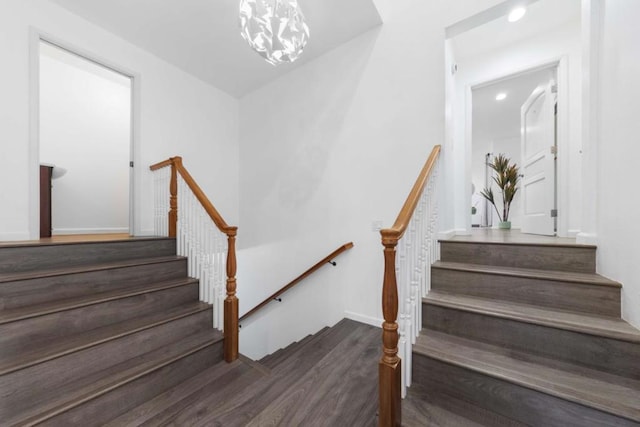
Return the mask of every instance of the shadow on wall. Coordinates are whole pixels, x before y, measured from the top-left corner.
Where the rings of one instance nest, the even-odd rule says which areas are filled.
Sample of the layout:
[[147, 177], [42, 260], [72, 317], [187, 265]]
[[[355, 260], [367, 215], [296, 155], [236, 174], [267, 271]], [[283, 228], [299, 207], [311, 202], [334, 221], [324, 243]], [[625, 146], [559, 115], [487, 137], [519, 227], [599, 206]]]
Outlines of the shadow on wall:
[[[241, 151], [251, 152], [251, 157], [261, 161], [253, 163], [249, 171], [243, 171], [244, 193], [251, 193], [252, 215], [259, 211], [261, 225], [239, 239], [240, 247], [247, 247], [280, 240], [285, 236], [304, 234], [306, 222], [295, 218], [307, 216], [316, 217], [320, 221], [310, 220], [314, 224], [322, 223], [325, 219], [328, 226], [335, 195], [343, 190], [339, 188], [332, 188], [335, 177], [328, 174], [332, 157], [340, 155], [340, 144], [345, 118], [349, 114], [352, 103], [380, 31], [379, 27], [349, 42], [349, 55], [339, 54], [334, 51], [327, 53], [335, 57], [333, 61], [323, 61], [322, 57], [296, 70], [295, 75], [289, 74], [251, 95], [243, 100], [241, 120], [251, 122], [242, 124]], [[278, 93], [280, 97], [275, 108], [268, 106], [274, 102], [270, 97], [265, 97], [262, 93]], [[241, 223], [255, 223], [255, 217], [248, 220], [241, 218]], [[298, 76], [309, 76], [303, 79]]]

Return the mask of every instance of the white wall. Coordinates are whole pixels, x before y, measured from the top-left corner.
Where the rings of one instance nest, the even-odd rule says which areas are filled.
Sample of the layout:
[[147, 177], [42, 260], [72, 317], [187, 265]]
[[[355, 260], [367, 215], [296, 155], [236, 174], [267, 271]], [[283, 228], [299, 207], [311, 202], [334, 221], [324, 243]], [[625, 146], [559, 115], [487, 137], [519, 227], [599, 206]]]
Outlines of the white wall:
[[[366, 33], [243, 98], [240, 105], [240, 157], [241, 161], [239, 246], [246, 249], [296, 237], [297, 245], [269, 253], [273, 266], [301, 246], [308, 246], [318, 259], [345, 241], [354, 241], [355, 247], [333, 272], [335, 279], [321, 284], [333, 298], [327, 304], [341, 306], [352, 317], [380, 324], [383, 258], [379, 232], [372, 230], [372, 221], [381, 220], [384, 226], [391, 226], [433, 145], [444, 143], [444, 28], [497, 2], [483, 1], [428, 2], [413, 0], [401, 2], [385, 2], [382, 27]], [[299, 299], [304, 316], [328, 310], [325, 303]], [[448, 218], [450, 214], [443, 205], [442, 218]], [[239, 282], [239, 287], [256, 285]]]
[[68, 170], [63, 176], [52, 181], [52, 222], [53, 234], [129, 232], [129, 171], [131, 128], [131, 83], [129, 78], [71, 54], [46, 43], [41, 43], [40, 51], [40, 162], [55, 165]]
[[0, 49], [3, 53], [3, 77], [0, 81], [0, 127], [2, 131], [0, 150], [3, 166], [0, 170], [0, 182], [13, 184], [2, 186], [0, 190], [0, 206], [11, 206], [0, 210], [0, 240], [29, 238], [29, 215], [38, 219], [38, 212], [29, 212], [29, 152], [30, 62], [30, 28], [35, 28], [88, 54], [107, 61], [137, 75], [134, 89], [139, 99], [136, 133], [137, 140], [136, 173], [137, 186], [136, 234], [152, 234], [152, 180], [147, 166], [173, 155], [182, 155], [186, 166], [215, 204], [229, 224], [238, 224], [238, 101], [137, 47], [45, 0], [6, 0], [2, 2], [0, 17]]
[[452, 165], [456, 176], [469, 176], [466, 180], [456, 181], [455, 194], [455, 230], [470, 230], [470, 217], [467, 213], [470, 197], [471, 163], [471, 151], [466, 132], [466, 121], [469, 116], [465, 106], [470, 87], [475, 85], [539, 66], [558, 59], [565, 54], [568, 58], [568, 87], [569, 110], [568, 149], [566, 153], [559, 152], [559, 166], [564, 169], [560, 172], [566, 177], [567, 187], [565, 192], [568, 211], [566, 218], [566, 227], [571, 235], [575, 235], [580, 228], [582, 199], [581, 174], [582, 168], [581, 147], [581, 72], [582, 74], [580, 22], [573, 22], [556, 29], [474, 58], [458, 58], [458, 72], [455, 78], [456, 85], [454, 127], [453, 132], [455, 160]]
[[[351, 260], [355, 249], [351, 249], [335, 258], [336, 266], [327, 264], [282, 296], [282, 302], [274, 301], [241, 323], [240, 336], [240, 352], [254, 359], [259, 359], [309, 334], [313, 334], [325, 326], [334, 324], [344, 317], [345, 301], [336, 297], [335, 292], [339, 292], [347, 286], [342, 277]], [[327, 239], [317, 237], [318, 245], [307, 245], [299, 239], [295, 239], [238, 250], [238, 294], [241, 316], [297, 277], [345, 242], [333, 244]]]
[[640, 16], [640, 3], [635, 0], [605, 0], [602, 47], [600, 65], [600, 111], [598, 149], [598, 168], [595, 172], [597, 178], [598, 222], [598, 272], [623, 284], [623, 317], [640, 328], [640, 277], [637, 263], [640, 258], [640, 180], [638, 174], [640, 123], [638, 116], [640, 108], [640, 28], [637, 23]]

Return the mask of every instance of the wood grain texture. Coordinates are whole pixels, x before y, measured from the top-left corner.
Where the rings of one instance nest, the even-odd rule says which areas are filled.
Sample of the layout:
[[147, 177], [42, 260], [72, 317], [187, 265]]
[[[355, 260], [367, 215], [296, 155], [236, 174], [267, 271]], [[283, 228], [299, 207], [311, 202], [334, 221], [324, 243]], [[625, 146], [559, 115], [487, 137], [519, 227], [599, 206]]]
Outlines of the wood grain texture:
[[[314, 426], [341, 425], [370, 426], [375, 424], [377, 390], [376, 365], [379, 354], [378, 345], [379, 329], [347, 320], [343, 320], [333, 327], [318, 333], [302, 347], [294, 346], [288, 357], [272, 369], [270, 375], [248, 378], [243, 375], [240, 380], [226, 380], [217, 388], [203, 389], [191, 397], [189, 405], [178, 404], [177, 411], [173, 412], [169, 409], [158, 418], [150, 419], [143, 425], [200, 426], [220, 425], [225, 426], [270, 425], [297, 425]], [[341, 354], [353, 354], [356, 359], [349, 357], [340, 357]], [[342, 364], [356, 367], [353, 371]], [[238, 381], [246, 381], [238, 387]], [[337, 375], [339, 371], [347, 375]]]
[[486, 313], [451, 308], [427, 303], [423, 307], [423, 325], [428, 329], [496, 345], [519, 351], [576, 364], [631, 378], [640, 379], [640, 347], [637, 343], [599, 336], [502, 317]]
[[40, 209], [40, 237], [50, 237], [52, 233], [52, 209], [51, 211], [52, 204], [51, 179], [53, 167], [40, 165], [39, 170]]
[[[267, 406], [253, 417], [247, 426], [279, 425], [318, 425], [321, 419], [323, 425], [362, 425], [362, 421], [368, 418], [361, 416], [375, 411], [375, 400], [371, 402], [376, 393], [376, 380], [371, 374], [375, 372], [378, 349], [377, 338], [379, 333], [373, 327], [358, 334], [351, 334], [289, 387], [281, 393]], [[341, 358], [341, 363], [335, 363], [337, 358]], [[361, 406], [369, 400], [369, 405]], [[356, 402], [362, 402], [359, 406]]]
[[[431, 268], [431, 289], [441, 292], [515, 302], [611, 317], [619, 318], [621, 313], [621, 297], [620, 286], [615, 286], [608, 280], [596, 281], [600, 276], [589, 278], [584, 274], [556, 272], [555, 276], [547, 273], [541, 278], [537, 271], [485, 266], [478, 267], [473, 264], [465, 264], [437, 262]], [[571, 275], [577, 276], [571, 281]]]
[[311, 334], [307, 336], [303, 339], [299, 341], [293, 343], [288, 346], [277, 351], [259, 360], [259, 363], [265, 366], [270, 369], [277, 366], [281, 363], [292, 354], [302, 349], [306, 345], [313, 341], [314, 337], [323, 333], [330, 328], [326, 327], [319, 331], [315, 334]]
[[84, 427], [101, 426], [113, 418], [131, 409], [204, 370], [212, 365], [212, 363], [219, 360], [221, 348], [211, 345], [207, 345], [192, 353], [183, 355], [172, 360], [167, 360], [157, 368], [133, 378], [129, 381], [118, 384], [118, 387], [96, 396], [79, 406], [68, 409], [42, 424], [44, 426], [80, 426]]
[[[22, 412], [11, 418], [5, 417], [9, 425], [19, 422], [24, 425], [46, 422], [50, 425], [88, 425], [81, 422], [91, 422], [100, 425], [105, 422], [104, 418], [110, 419], [154, 396], [201, 370], [222, 360], [222, 341], [220, 335], [208, 331], [187, 336], [173, 343], [85, 377], [77, 378], [57, 389], [50, 399]], [[205, 361], [206, 365], [193, 360], [190, 356], [200, 354]], [[121, 406], [112, 406], [113, 399], [127, 401]], [[135, 387], [135, 393], [125, 387], [133, 383]], [[142, 384], [148, 384], [143, 387], [138, 387]]]
[[237, 359], [239, 352], [239, 302], [236, 296], [236, 255], [235, 242], [238, 228], [234, 226], [229, 226], [203, 191], [185, 167], [180, 156], [176, 156], [150, 166], [152, 171], [169, 166], [171, 167], [170, 189], [170, 210], [168, 214], [169, 228], [169, 237], [175, 237], [177, 232], [177, 221], [179, 213], [177, 211], [177, 174], [179, 174], [219, 230], [227, 235], [228, 239], [227, 268], [227, 281], [226, 290], [227, 294], [224, 304], [225, 355], [225, 359], [229, 362]]
[[227, 273], [226, 292], [226, 297], [224, 302], [224, 306], [225, 358], [226, 362], [231, 362], [237, 359], [239, 354], [239, 302], [236, 293], [236, 289], [237, 285], [236, 280], [237, 263], [236, 256], [236, 239], [237, 227], [232, 227], [228, 229], [228, 248], [226, 269]]
[[233, 381], [251, 368], [242, 361], [236, 361], [229, 364], [225, 362], [220, 362], [183, 382], [151, 399], [105, 424], [105, 427], [140, 426], [146, 423], [159, 425], [164, 415], [170, 416], [189, 406], [201, 396], [209, 392], [204, 388], [214, 384], [214, 390], [225, 390], [223, 382], [227, 378]]
[[517, 229], [506, 230], [481, 227], [483, 228], [472, 228], [469, 235], [457, 235], [447, 240], [463, 242], [507, 243], [522, 243], [542, 245], [556, 245], [572, 247], [596, 247], [592, 245], [577, 244], [575, 238], [566, 238], [555, 236], [547, 236], [524, 233]]
[[173, 256], [132, 261], [92, 265], [66, 269], [58, 269], [10, 275], [0, 275], [0, 310], [4, 310], [41, 304], [54, 301], [71, 299], [119, 289], [139, 286], [151, 283], [164, 282], [187, 277], [187, 265], [186, 258]]
[[172, 322], [180, 322], [185, 318], [194, 316], [193, 320], [204, 317], [210, 320], [212, 315], [212, 307], [207, 304], [198, 302], [187, 304], [171, 309], [145, 316], [141, 316], [127, 321], [101, 327], [68, 337], [63, 340], [54, 339], [50, 341], [31, 343], [12, 351], [4, 346], [0, 351], [0, 375], [4, 375], [55, 359], [105, 343]]
[[396, 243], [403, 236], [416, 208], [424, 189], [440, 155], [441, 145], [435, 145], [432, 150], [401, 209], [392, 227], [388, 229], [381, 230], [381, 234], [394, 239]]
[[[211, 423], [202, 423], [206, 419], [233, 410], [235, 404], [234, 400], [240, 395], [263, 377], [261, 373], [242, 362], [235, 361], [230, 364], [225, 362], [228, 367], [225, 373], [214, 380], [210, 380], [201, 388], [174, 403], [165, 406], [164, 410], [160, 411], [153, 417], [144, 422], [142, 426], [178, 426], [189, 425], [193, 426], [198, 424], [211, 425]], [[213, 425], [222, 425], [214, 421]]]
[[0, 246], [0, 274], [13, 274], [39, 270], [47, 270], [81, 266], [80, 265], [106, 263], [156, 257], [176, 256], [175, 239], [163, 238], [154, 238], [152, 239], [131, 239], [123, 241], [95, 242], [72, 242], [60, 244], [28, 244], [6, 245]]
[[83, 349], [76, 349], [64, 357], [58, 357], [0, 376], [0, 400], [14, 411], [21, 412], [36, 404], [41, 404], [55, 397], [60, 389], [79, 378], [84, 378], [162, 347], [168, 346], [174, 343], [177, 337], [184, 337], [196, 333], [210, 330], [211, 310], [199, 312], [193, 315], [181, 318], [114, 339]]
[[440, 242], [441, 252], [441, 260], [445, 262], [470, 263], [476, 264], [523, 268], [567, 271], [581, 273], [595, 273], [595, 260], [596, 248], [589, 246], [540, 245], [527, 243], [504, 243], [470, 242], [448, 240]]
[[615, 339], [635, 343], [640, 343], [640, 331], [622, 319], [592, 315], [548, 308], [533, 305], [459, 295], [432, 291], [423, 299], [423, 303], [456, 309], [545, 326]]
[[618, 417], [561, 399], [502, 380], [494, 378], [431, 358], [416, 355], [413, 359], [413, 372], [428, 393], [450, 395], [474, 405], [484, 408], [530, 426], [596, 427], [625, 427], [638, 426], [637, 422]]
[[609, 374], [558, 361], [552, 361], [537, 356], [500, 347], [426, 330], [418, 339], [414, 348], [416, 354], [438, 360], [480, 373], [487, 376], [505, 380], [511, 383], [581, 405], [638, 422], [640, 422], [640, 381]]
[[408, 391], [407, 395], [403, 402], [403, 427], [422, 427], [426, 426], [433, 427], [526, 427], [526, 424], [512, 420], [496, 413], [440, 392], [430, 392], [419, 383], [414, 383]]
[[384, 247], [384, 262], [385, 270], [383, 282], [382, 301], [382, 310], [384, 319], [382, 339], [383, 343], [383, 353], [379, 363], [379, 409], [378, 426], [401, 426], [401, 362], [397, 354], [398, 332], [397, 316], [398, 310], [398, 292], [396, 280], [395, 248], [405, 232], [413, 215], [427, 183], [439, 157], [441, 146], [436, 144], [432, 150], [398, 215], [392, 227], [380, 230], [382, 243]]
[[178, 286], [167, 288], [161, 288], [154, 292], [149, 292], [87, 305], [82, 305], [77, 308], [67, 307], [63, 310], [51, 312], [33, 317], [24, 318], [17, 320], [13, 313], [3, 312], [0, 321], [7, 321], [0, 325], [0, 346], [9, 349], [20, 348], [37, 343], [60, 338], [87, 331], [96, 328], [125, 321], [136, 317], [159, 312], [190, 302], [197, 302], [199, 293], [198, 283], [193, 281], [187, 281]]
[[174, 158], [173, 161], [171, 165], [169, 191], [170, 196], [169, 201], [168, 224], [168, 236], [174, 239], [177, 235], [177, 221], [178, 217], [177, 202], [177, 178], [176, 163]]

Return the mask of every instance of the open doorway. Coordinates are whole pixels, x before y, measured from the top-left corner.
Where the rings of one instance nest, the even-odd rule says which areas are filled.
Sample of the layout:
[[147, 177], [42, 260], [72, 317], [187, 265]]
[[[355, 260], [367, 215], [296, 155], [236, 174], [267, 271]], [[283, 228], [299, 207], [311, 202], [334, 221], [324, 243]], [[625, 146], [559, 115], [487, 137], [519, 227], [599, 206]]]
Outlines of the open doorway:
[[[525, 2], [506, 1], [446, 28], [445, 52], [446, 70], [446, 95], [447, 139], [453, 176], [452, 188], [455, 218], [453, 233], [469, 235], [476, 225], [499, 227], [477, 196], [485, 185], [484, 174], [485, 161], [474, 165], [474, 158], [478, 157], [473, 134], [480, 122], [474, 118], [474, 102], [481, 90], [495, 83], [504, 83], [513, 78], [555, 68], [556, 85], [551, 83], [551, 78], [543, 85], [545, 90], [554, 91], [552, 98], [557, 101], [557, 124], [554, 128], [557, 140], [547, 142], [545, 163], [550, 157], [552, 173], [546, 183], [555, 182], [556, 186], [543, 192], [552, 203], [536, 210], [545, 215], [551, 224], [542, 234], [574, 238], [580, 229], [582, 198], [582, 41], [581, 0], [532, 0]], [[512, 205], [513, 227], [522, 229], [526, 213], [531, 213], [520, 185], [519, 195]], [[491, 148], [485, 147], [483, 154], [508, 154], [509, 150], [500, 147], [507, 142], [496, 137]], [[511, 23], [509, 16], [514, 7], [524, 5], [527, 12]], [[512, 153], [509, 157], [519, 165], [526, 163], [520, 153]], [[520, 119], [522, 105], [512, 113]], [[518, 133], [511, 140], [522, 142], [522, 134]], [[532, 169], [525, 174], [525, 179], [535, 175]], [[529, 186], [530, 190], [540, 192], [540, 187]], [[494, 103], [497, 93], [489, 89]]]
[[[549, 235], [555, 235], [557, 230], [555, 211], [557, 199], [556, 177], [557, 115], [557, 64], [526, 71], [497, 80], [477, 85], [471, 88], [472, 116], [471, 122], [472, 170], [472, 227], [493, 227], [503, 220], [508, 221], [512, 227], [526, 233]], [[495, 181], [496, 173], [490, 166], [500, 154], [519, 169], [518, 189], [511, 203], [507, 218], [503, 218], [504, 214], [502, 195]], [[490, 190], [494, 196], [495, 207], [483, 195]]]
[[39, 56], [38, 61], [38, 140], [40, 179], [40, 237], [67, 235], [132, 234], [132, 175], [130, 171], [132, 155], [132, 78], [113, 69], [44, 40], [40, 39], [38, 43]]

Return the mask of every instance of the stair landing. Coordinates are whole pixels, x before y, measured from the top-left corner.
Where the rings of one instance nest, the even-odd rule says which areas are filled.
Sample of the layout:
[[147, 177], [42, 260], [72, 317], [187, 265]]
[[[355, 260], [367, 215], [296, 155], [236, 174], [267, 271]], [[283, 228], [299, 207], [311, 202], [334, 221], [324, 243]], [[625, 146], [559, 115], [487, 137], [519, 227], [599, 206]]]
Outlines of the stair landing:
[[505, 230], [489, 228], [473, 228], [469, 235], [463, 235], [455, 236], [448, 240], [452, 241], [469, 242], [525, 244], [557, 245], [562, 246], [570, 245], [571, 246], [591, 246], [589, 245], [581, 245], [576, 243], [576, 239], [551, 236], [547, 236], [523, 233], [518, 229]]

